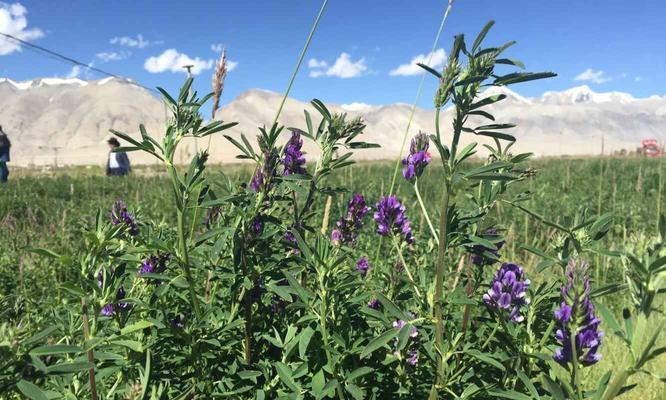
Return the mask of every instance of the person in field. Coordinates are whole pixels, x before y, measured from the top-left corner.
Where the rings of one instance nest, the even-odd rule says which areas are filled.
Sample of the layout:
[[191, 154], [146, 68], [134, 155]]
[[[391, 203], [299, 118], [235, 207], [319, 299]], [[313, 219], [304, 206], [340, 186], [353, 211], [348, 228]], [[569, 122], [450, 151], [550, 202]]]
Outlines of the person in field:
[[110, 148], [110, 151], [108, 156], [106, 172], [106, 176], [123, 176], [128, 174], [131, 170], [130, 162], [128, 157], [125, 152], [117, 151], [113, 151], [120, 147], [119, 141], [115, 137], [111, 137], [107, 142]]
[[0, 127], [0, 183], [4, 183], [8, 181], [9, 170], [7, 164], [10, 160], [10, 151], [11, 143], [6, 133], [3, 130], [1, 125]]

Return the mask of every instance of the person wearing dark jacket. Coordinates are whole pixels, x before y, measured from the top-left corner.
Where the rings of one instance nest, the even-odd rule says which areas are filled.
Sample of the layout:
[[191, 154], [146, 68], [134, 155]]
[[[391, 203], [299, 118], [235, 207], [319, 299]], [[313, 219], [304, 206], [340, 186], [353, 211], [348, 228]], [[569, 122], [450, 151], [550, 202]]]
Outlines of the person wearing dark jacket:
[[11, 143], [8, 137], [0, 125], [0, 183], [4, 183], [8, 181], [9, 170], [7, 164], [10, 160], [10, 151]]
[[107, 160], [106, 175], [109, 176], [123, 176], [128, 174], [131, 170], [130, 162], [126, 152], [113, 151], [120, 147], [119, 141], [115, 137], [111, 137], [107, 142], [109, 144], [110, 150], [109, 155]]

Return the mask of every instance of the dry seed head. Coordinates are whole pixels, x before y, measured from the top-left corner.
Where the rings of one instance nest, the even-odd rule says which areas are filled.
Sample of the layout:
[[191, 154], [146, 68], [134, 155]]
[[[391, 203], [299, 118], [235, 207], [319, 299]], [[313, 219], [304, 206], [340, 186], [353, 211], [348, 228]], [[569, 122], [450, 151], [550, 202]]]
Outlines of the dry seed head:
[[224, 86], [224, 82], [227, 72], [226, 49], [222, 53], [220, 58], [216, 64], [215, 70], [212, 79], [213, 102], [212, 111], [212, 118], [214, 119], [217, 108], [218, 109], [221, 96]]

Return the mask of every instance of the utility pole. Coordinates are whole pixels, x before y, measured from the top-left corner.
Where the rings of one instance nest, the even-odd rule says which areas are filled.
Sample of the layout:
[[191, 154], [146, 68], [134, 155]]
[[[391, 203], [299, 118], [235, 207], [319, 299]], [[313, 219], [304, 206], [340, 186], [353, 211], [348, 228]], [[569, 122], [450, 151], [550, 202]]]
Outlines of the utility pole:
[[[183, 68], [185, 68], [187, 70], [188, 78], [192, 78], [192, 74], [191, 69], [195, 66], [193, 65], [184, 65]], [[194, 138], [194, 149], [196, 155], [198, 152], [198, 145], [197, 138]], [[191, 96], [192, 92], [191, 86], [188, 95]]]

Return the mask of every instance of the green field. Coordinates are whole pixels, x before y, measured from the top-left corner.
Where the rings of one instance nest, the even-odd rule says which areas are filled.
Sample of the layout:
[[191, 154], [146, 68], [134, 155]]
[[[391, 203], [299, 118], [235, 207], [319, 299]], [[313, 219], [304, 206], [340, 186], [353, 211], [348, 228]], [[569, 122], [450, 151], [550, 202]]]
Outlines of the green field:
[[[76, 277], [77, 271], [63, 270], [42, 256], [29, 252], [29, 248], [48, 248], [60, 254], [70, 254], [82, 245], [80, 227], [92, 224], [96, 209], [107, 211], [114, 200], [123, 199], [133, 208], [140, 208], [142, 217], [171, 222], [176, 216], [160, 205], [168, 202], [172, 195], [166, 177], [157, 175], [149, 169], [138, 169], [130, 178], [110, 179], [102, 176], [102, 171], [96, 168], [65, 168], [48, 173], [26, 170], [14, 170], [8, 185], [0, 187], [0, 289], [3, 297], [2, 306], [11, 309], [0, 321], [0, 343], [11, 338], [12, 333], [21, 326], [38, 324], [43, 316], [57, 309], [67, 296], [61, 296], [60, 285]], [[605, 248], [615, 250], [634, 250], [657, 234], [657, 216], [663, 209], [663, 183], [661, 174], [662, 160], [642, 159], [590, 158], [586, 159], [555, 159], [534, 161], [529, 164], [537, 173], [519, 187], [532, 192], [532, 198], [524, 203], [525, 207], [558, 223], [567, 223], [583, 213], [591, 215], [609, 212], [614, 216], [612, 228], [600, 244]], [[505, 231], [507, 243], [502, 252], [503, 258], [523, 264], [534, 282], [552, 279], [550, 270], [536, 272], [540, 258], [524, 250], [525, 245], [547, 250], [556, 239], [553, 229], [506, 203], [492, 211], [498, 227]], [[389, 188], [393, 166], [389, 163], [363, 162], [335, 177], [331, 184], [345, 187], [364, 194], [372, 204]], [[604, 358], [597, 366], [585, 370], [585, 378], [594, 383], [610, 366], [622, 365], [627, 354], [605, 325], [606, 338], [601, 350]], [[622, 265], [620, 259], [599, 255], [590, 261], [596, 287], [623, 280]], [[413, 192], [404, 180], [399, 179], [397, 193], [406, 206], [417, 240], [428, 240], [428, 232]], [[641, 385], [627, 397], [646, 400], [666, 398], [666, 385], [648, 377], [641, 379]], [[432, 190], [437, 169], [429, 168], [420, 182], [425, 203], [434, 210], [440, 195]], [[214, 175], [223, 171], [239, 184], [247, 179], [249, 171], [241, 166], [212, 166], [209, 173]], [[603, 299], [607, 306], [617, 312], [628, 303], [626, 292]], [[331, 226], [345, 207], [347, 195], [338, 195], [332, 200]], [[376, 242], [368, 240], [360, 242], [360, 251], [377, 258]], [[663, 357], [658, 364], [648, 364], [651, 371], [662, 374], [666, 367]], [[324, 205], [320, 202], [314, 207], [321, 221]], [[666, 342], [666, 335], [662, 334], [660, 340], [662, 347]]]

